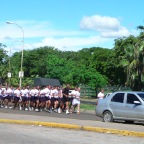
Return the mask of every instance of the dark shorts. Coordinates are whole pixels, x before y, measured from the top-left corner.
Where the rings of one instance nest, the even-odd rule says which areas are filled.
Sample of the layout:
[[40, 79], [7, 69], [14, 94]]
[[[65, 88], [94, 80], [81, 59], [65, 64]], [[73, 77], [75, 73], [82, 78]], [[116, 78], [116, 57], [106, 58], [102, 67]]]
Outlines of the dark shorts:
[[20, 101], [20, 97], [14, 96], [14, 102], [16, 103]]
[[54, 101], [59, 101], [59, 98], [54, 98]]
[[69, 98], [65, 96], [63, 96], [62, 101], [64, 103], [69, 101]]
[[28, 99], [30, 99], [30, 102], [34, 102], [34, 96], [32, 96]]
[[13, 95], [8, 95], [8, 100], [11, 101], [13, 100]]
[[9, 96], [3, 96], [3, 100], [8, 100], [9, 98]]
[[71, 103], [72, 103], [72, 102], [74, 98], [72, 97], [70, 97], [68, 98]]
[[51, 102], [51, 98], [46, 96], [45, 98], [47, 102], [48, 101], [50, 100]]
[[45, 96], [42, 96], [40, 97], [39, 98], [40, 103], [43, 102], [47, 101], [45, 100]]
[[24, 102], [29, 101], [29, 98], [26, 96], [22, 96], [22, 101]]
[[59, 102], [62, 102], [62, 99], [64, 99], [59, 97], [58, 101], [59, 99]]
[[1, 94], [0, 96], [0, 100], [3, 100], [3, 96]]
[[39, 99], [39, 97], [35, 96], [34, 98], [34, 102], [38, 101]]
[[51, 97], [51, 102], [53, 105], [54, 101], [54, 97]]

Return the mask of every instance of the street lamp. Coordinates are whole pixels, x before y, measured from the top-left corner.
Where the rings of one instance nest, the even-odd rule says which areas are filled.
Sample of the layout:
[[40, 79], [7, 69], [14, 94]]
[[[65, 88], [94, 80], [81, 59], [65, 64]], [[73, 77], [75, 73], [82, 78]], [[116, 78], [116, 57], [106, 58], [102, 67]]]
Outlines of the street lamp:
[[16, 23], [8, 21], [5, 23], [10, 24], [14, 24], [18, 26], [21, 30], [23, 35], [23, 41], [22, 39], [23, 44], [22, 48], [21, 61], [21, 66], [19, 74], [20, 81], [19, 85], [21, 89], [22, 83], [22, 79], [24, 75], [23, 68], [23, 58], [24, 44], [24, 32], [21, 26]]
[[19, 42], [23, 42], [19, 40], [15, 40], [17, 41], [12, 42], [10, 46], [9, 53], [9, 71], [7, 75], [8, 75], [9, 81], [9, 87], [11, 83], [10, 81], [11, 75], [12, 77], [11, 70], [11, 50], [14, 43]]

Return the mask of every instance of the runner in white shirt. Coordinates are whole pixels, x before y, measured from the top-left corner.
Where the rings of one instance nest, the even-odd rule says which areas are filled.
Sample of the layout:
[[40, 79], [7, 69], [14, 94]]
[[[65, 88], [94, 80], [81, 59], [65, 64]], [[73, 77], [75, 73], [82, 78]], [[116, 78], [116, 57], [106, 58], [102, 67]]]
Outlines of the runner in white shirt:
[[54, 87], [52, 85], [50, 91], [51, 103], [51, 108], [50, 106], [51, 113], [54, 108], [54, 93], [53, 95], [54, 91]]
[[74, 99], [73, 100], [72, 105], [75, 106], [77, 105], [77, 114], [80, 114], [80, 90], [79, 86], [76, 90]]
[[28, 110], [28, 102], [29, 90], [27, 88], [23, 87], [21, 91], [22, 101], [22, 105], [27, 112]]
[[25, 89], [25, 101], [24, 99], [25, 103], [25, 109], [26, 111], [29, 110], [29, 102], [30, 92], [29, 87], [28, 85]]
[[74, 99], [76, 95], [77, 89], [77, 87], [75, 87], [74, 91], [73, 89], [71, 93], [69, 93], [69, 97], [70, 95], [72, 100], [69, 110], [71, 114], [74, 110], [75, 112], [76, 104], [74, 107], [73, 104], [72, 104]]
[[62, 88], [58, 87], [57, 86], [58, 94], [59, 99], [58, 97], [59, 102], [58, 109], [58, 113], [61, 113], [62, 109], [61, 105], [63, 104], [62, 101], [63, 96], [62, 93]]
[[40, 90], [40, 94], [39, 101], [40, 111], [43, 111], [45, 106], [46, 99], [45, 98], [45, 88], [44, 88]]
[[8, 99], [8, 105], [10, 109], [12, 108], [12, 104], [13, 94], [13, 89], [14, 88], [10, 87], [7, 89]]
[[3, 89], [2, 92], [3, 100], [5, 109], [6, 108], [8, 108], [8, 93], [7, 92], [8, 88], [7, 87]]
[[37, 111], [38, 113], [39, 109], [39, 101], [40, 91], [40, 87], [38, 85], [37, 87], [34, 91], [34, 97], [35, 111]]
[[35, 104], [35, 91], [36, 87], [32, 87], [34, 88], [30, 90], [30, 102], [29, 111], [33, 111]]
[[45, 97], [46, 101], [45, 110], [49, 112], [51, 112], [51, 94], [50, 96], [51, 89], [50, 91], [51, 86], [49, 85], [44, 89], [45, 93]]
[[22, 100], [21, 95], [20, 87], [17, 87], [16, 91], [15, 89], [14, 92], [14, 110], [16, 108], [17, 104], [19, 105], [19, 109], [22, 110], [21, 103]]
[[39, 100], [40, 90], [38, 86], [36, 90], [36, 87], [34, 87], [30, 92], [30, 110], [29, 108], [30, 111], [34, 109], [35, 107], [35, 111], [40, 111], [38, 110], [39, 104]]
[[54, 111], [57, 112], [58, 112], [58, 110], [59, 100], [57, 87], [54, 87], [53, 93], [54, 101]]

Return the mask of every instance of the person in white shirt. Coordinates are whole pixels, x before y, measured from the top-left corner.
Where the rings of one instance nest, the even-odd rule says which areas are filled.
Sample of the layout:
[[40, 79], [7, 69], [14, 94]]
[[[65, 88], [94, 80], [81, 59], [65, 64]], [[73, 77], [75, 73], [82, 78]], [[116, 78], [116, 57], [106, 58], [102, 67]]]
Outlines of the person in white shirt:
[[35, 93], [36, 87], [32, 87], [34, 88], [30, 90], [30, 103], [29, 110], [32, 111], [34, 110], [35, 102]]
[[54, 88], [55, 87], [51, 86], [50, 93], [51, 101], [51, 105], [50, 107], [51, 113], [54, 108]]
[[57, 112], [58, 112], [58, 110], [59, 100], [57, 87], [55, 86], [53, 91], [54, 103], [54, 111]]
[[6, 86], [6, 88], [2, 90], [2, 93], [4, 105], [5, 108], [8, 108], [8, 93], [7, 92], [8, 88]]
[[72, 103], [76, 95], [77, 87], [75, 87], [74, 90], [71, 91], [71, 93], [69, 93], [69, 97], [71, 97], [71, 100], [69, 108], [70, 113], [72, 113], [76, 107], [77, 106], [73, 106]]
[[27, 88], [23, 87], [21, 91], [22, 101], [22, 105], [27, 112], [28, 110], [28, 104], [29, 90]]
[[8, 98], [8, 105], [10, 109], [12, 108], [12, 104], [13, 94], [13, 87], [9, 87], [7, 90]]
[[51, 91], [51, 86], [49, 85], [44, 89], [45, 93], [45, 110], [49, 112], [49, 113], [53, 112], [51, 110], [51, 93], [50, 95]]
[[58, 94], [58, 101], [59, 105], [58, 106], [58, 113], [61, 113], [62, 109], [61, 104], [62, 106], [62, 100], [63, 96], [62, 92], [62, 88], [58, 87], [57, 86]]
[[45, 94], [45, 88], [44, 88], [40, 90], [40, 94], [39, 101], [40, 111], [43, 111], [45, 106], [46, 100], [45, 96], [46, 92]]
[[39, 101], [40, 91], [40, 87], [38, 85], [37, 87], [34, 91], [34, 102], [35, 106], [34, 104], [35, 108], [35, 112], [36, 110], [38, 113], [39, 109]]
[[19, 109], [22, 110], [21, 103], [22, 100], [21, 95], [20, 87], [17, 87], [16, 91], [15, 89], [14, 92], [14, 110], [16, 108], [17, 104], [19, 105]]
[[101, 91], [98, 93], [97, 98], [99, 99], [103, 99], [104, 97], [104, 90], [102, 88]]
[[72, 104], [73, 108], [75, 106], [77, 106], [77, 114], [80, 114], [80, 88], [78, 86], [75, 91], [74, 99], [73, 99]]

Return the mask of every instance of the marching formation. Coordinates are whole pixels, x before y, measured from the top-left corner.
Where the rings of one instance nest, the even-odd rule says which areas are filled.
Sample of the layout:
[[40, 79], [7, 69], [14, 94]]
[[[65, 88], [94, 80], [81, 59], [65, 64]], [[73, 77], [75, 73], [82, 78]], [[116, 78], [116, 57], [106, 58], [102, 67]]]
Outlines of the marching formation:
[[76, 108], [77, 110], [77, 114], [80, 114], [80, 89], [79, 87], [75, 87], [75, 89], [70, 91], [70, 86], [68, 83], [67, 86], [63, 89], [59, 88], [61, 87], [51, 86], [49, 85], [45, 87], [41, 88], [38, 86], [31, 89], [28, 87], [23, 87], [21, 90], [18, 86], [15, 90], [12, 86], [7, 88], [1, 88], [0, 86], [0, 106], [6, 108], [11, 108], [15, 109], [17, 106], [20, 110], [31, 111], [45, 111], [51, 113], [52, 113], [52, 111], [59, 113], [60, 113], [63, 111], [65, 111], [67, 115], [68, 114], [74, 112]]

